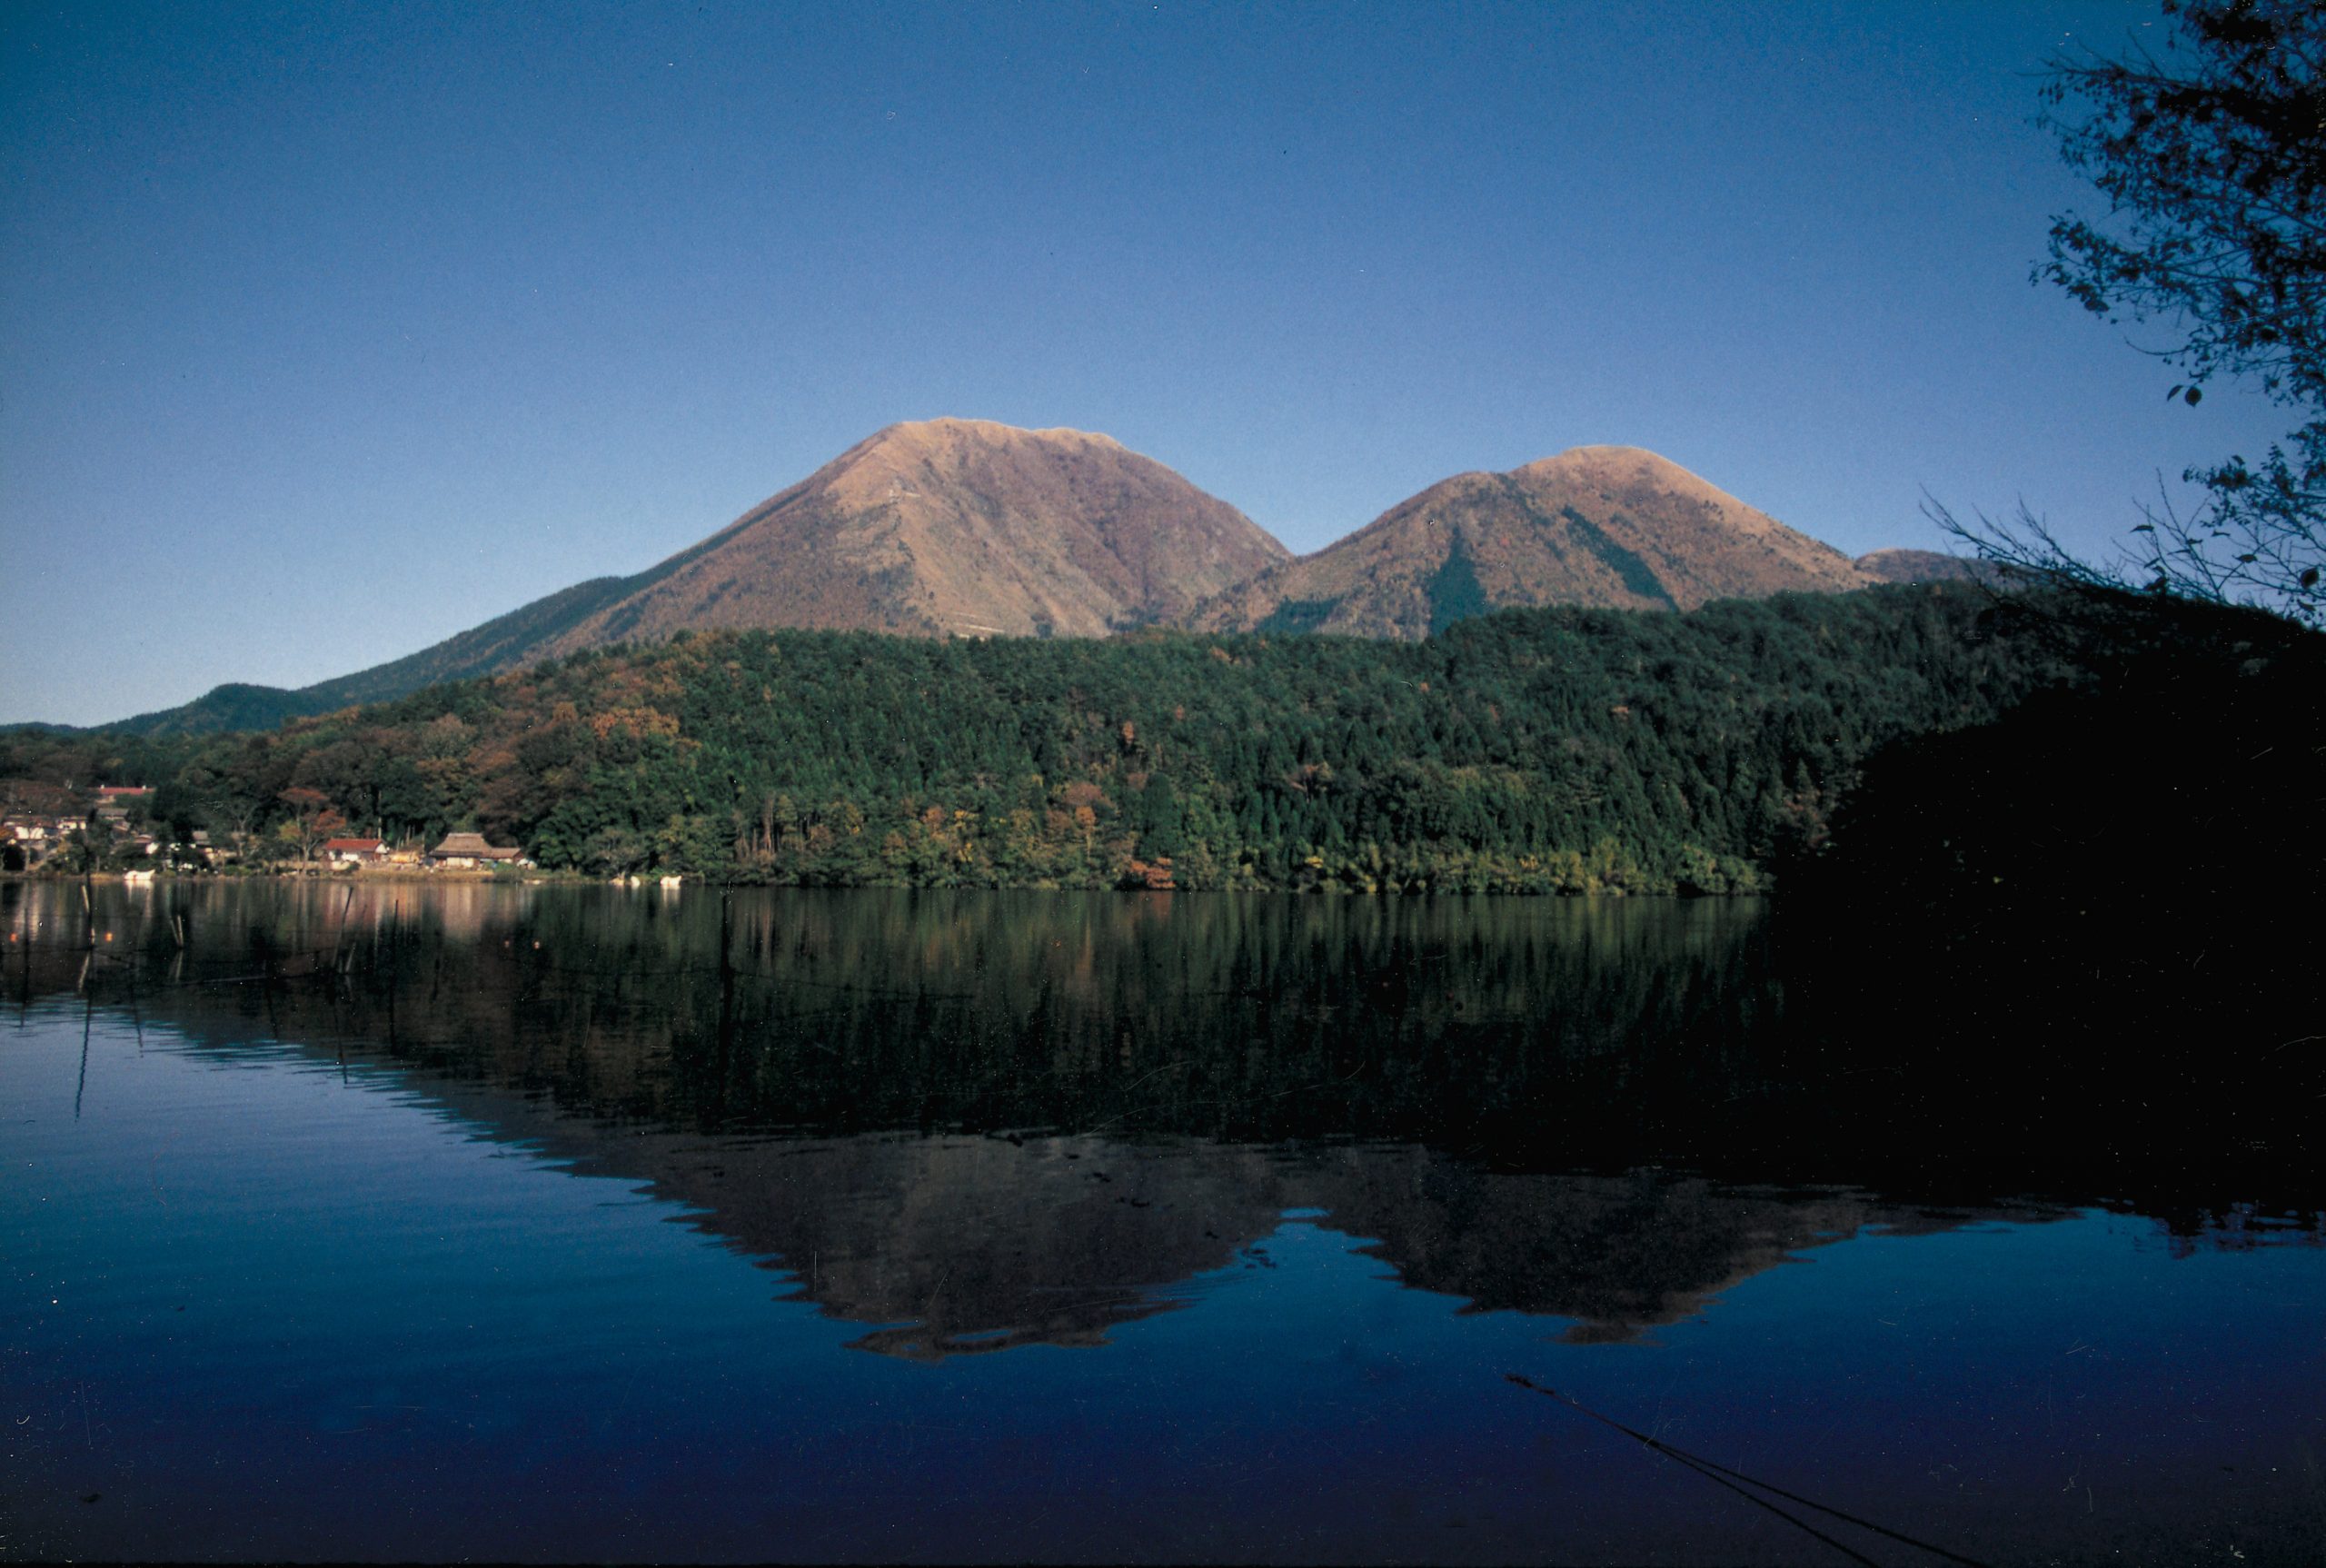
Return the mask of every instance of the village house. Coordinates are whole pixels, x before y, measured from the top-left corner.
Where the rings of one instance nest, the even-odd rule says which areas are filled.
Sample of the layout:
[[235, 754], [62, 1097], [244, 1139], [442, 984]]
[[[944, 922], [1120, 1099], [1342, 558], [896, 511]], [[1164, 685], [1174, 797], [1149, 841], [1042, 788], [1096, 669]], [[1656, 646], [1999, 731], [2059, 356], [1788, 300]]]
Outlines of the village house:
[[350, 837], [327, 839], [321, 847], [321, 852], [326, 860], [335, 867], [357, 867], [383, 862], [386, 857], [385, 844], [380, 839]]
[[112, 828], [119, 830], [125, 823], [128, 810], [131, 805], [144, 800], [153, 793], [152, 787], [109, 787], [97, 788], [93, 808], [95, 815]]
[[429, 852], [430, 862], [435, 868], [469, 869], [503, 865], [526, 865], [520, 849], [491, 846], [481, 833], [471, 832], [450, 833], [444, 840]]

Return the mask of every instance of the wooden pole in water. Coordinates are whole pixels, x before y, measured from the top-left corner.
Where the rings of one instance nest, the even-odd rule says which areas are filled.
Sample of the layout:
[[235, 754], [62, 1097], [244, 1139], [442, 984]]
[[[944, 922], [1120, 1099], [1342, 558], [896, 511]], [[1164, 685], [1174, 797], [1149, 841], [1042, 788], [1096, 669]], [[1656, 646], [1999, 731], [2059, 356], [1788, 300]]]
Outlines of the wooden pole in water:
[[401, 898], [399, 894], [393, 908], [388, 936], [388, 996], [387, 999], [389, 1042], [392, 1053], [397, 1045], [397, 1025], [396, 1002], [398, 981], [401, 926]]
[[142, 1057], [144, 1053], [142, 1027], [142, 1015], [137, 997], [137, 974], [143, 959], [142, 943], [140, 950], [132, 956], [128, 976], [129, 1002], [137, 1045], [138, 1054]]
[[1507, 1382], [1566, 1404], [1576, 1411], [1695, 1471], [1779, 1517], [1866, 1568], [1880, 1568], [1870, 1559], [1744, 1487], [1754, 1487], [1840, 1521], [1969, 1568], [1988, 1568], [1980, 1562], [1839, 1510], [1680, 1449], [1597, 1412], [1566, 1393], [1536, 1383], [1519, 1374], [1505, 1374]]
[[342, 951], [346, 917], [352, 904], [354, 888], [352, 883], [348, 888], [340, 916], [334, 926], [334, 940], [332, 955], [332, 967], [336, 972], [341, 967]]
[[717, 1068], [718, 1081], [713, 1090], [715, 1109], [723, 1122], [724, 1100], [732, 1063], [735, 972], [731, 956], [732, 925], [731, 890], [722, 889], [721, 908], [721, 951], [720, 955], [721, 1002]]
[[[84, 991], [84, 1023], [75, 1103], [75, 1119], [77, 1123], [81, 1118], [85, 1086], [94, 1010], [94, 995]], [[86, 976], [86, 961], [84, 960], [84, 981]]]

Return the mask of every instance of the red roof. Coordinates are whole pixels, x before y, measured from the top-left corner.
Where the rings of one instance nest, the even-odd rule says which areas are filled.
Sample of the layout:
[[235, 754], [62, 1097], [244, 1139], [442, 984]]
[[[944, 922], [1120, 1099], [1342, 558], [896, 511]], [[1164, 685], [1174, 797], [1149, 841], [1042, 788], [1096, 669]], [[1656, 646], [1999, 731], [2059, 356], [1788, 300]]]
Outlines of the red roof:
[[335, 838], [326, 841], [322, 847], [325, 852], [342, 851], [361, 852], [375, 851], [382, 848], [383, 840], [376, 838]]
[[97, 793], [102, 798], [128, 797], [140, 797], [152, 792], [152, 786], [135, 786], [132, 787], [99, 787]]

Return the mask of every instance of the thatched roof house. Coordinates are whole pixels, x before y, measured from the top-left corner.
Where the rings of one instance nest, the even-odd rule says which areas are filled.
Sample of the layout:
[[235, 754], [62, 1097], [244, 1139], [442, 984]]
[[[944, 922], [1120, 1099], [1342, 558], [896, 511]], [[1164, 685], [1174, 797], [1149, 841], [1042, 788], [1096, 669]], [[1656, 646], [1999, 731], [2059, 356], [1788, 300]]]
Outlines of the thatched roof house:
[[451, 833], [430, 852], [430, 861], [436, 866], [461, 868], [518, 861], [522, 857], [520, 849], [491, 846], [481, 834], [473, 832]]

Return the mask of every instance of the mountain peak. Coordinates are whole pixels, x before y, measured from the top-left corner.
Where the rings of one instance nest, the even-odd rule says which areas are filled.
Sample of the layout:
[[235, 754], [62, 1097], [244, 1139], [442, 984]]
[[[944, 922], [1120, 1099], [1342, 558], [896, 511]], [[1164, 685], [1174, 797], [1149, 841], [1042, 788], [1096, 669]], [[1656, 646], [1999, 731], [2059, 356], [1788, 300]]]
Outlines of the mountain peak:
[[994, 422], [948, 417], [890, 424], [710, 539], [642, 575], [621, 599], [570, 628], [534, 657], [691, 629], [780, 626], [850, 628], [912, 635], [1101, 636], [1119, 627], [1180, 617], [1201, 597], [1289, 556], [1243, 514], [1108, 436], [1069, 429], [1028, 430]]
[[1864, 586], [1872, 580], [1838, 551], [1794, 531], [1654, 452], [1634, 447], [1587, 444], [1499, 473], [1464, 473], [1433, 485], [1323, 551], [1264, 573], [1203, 607], [1198, 622], [1219, 629], [1317, 630], [1420, 639], [1466, 615], [1503, 607], [1569, 604], [1632, 609], [1690, 609], [1716, 598], [1764, 596], [1788, 590], [1829, 591]]
[[1688, 471], [1650, 449], [1622, 444], [1585, 443], [1566, 449], [1556, 454], [1522, 467], [1539, 468], [1553, 464], [1579, 467], [1605, 464], [1648, 466]]
[[1741, 501], [1678, 463], [1645, 448], [1622, 445], [1594, 444], [1573, 447], [1511, 471], [1513, 476], [1615, 486], [1649, 486], [1741, 506]]
[[876, 449], [928, 452], [973, 446], [996, 446], [1033, 443], [1057, 447], [1091, 446], [1118, 452], [1128, 451], [1112, 436], [1065, 427], [1030, 429], [993, 421], [940, 415], [928, 420], [899, 422], [883, 428], [860, 445], [858, 451]]

